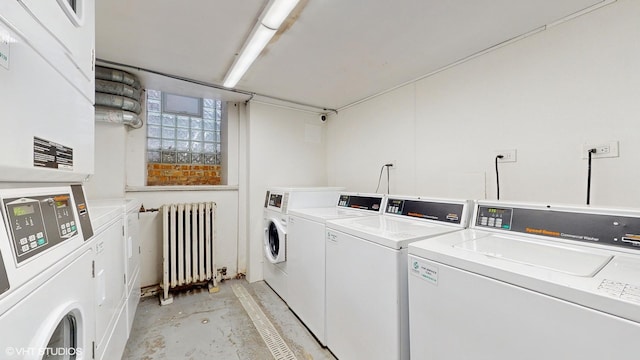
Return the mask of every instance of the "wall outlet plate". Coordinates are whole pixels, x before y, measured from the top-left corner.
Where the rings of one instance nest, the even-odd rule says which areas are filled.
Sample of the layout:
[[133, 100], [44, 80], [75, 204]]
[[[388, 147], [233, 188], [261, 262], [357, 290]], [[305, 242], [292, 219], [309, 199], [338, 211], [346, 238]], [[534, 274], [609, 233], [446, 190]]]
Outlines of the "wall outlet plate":
[[498, 160], [499, 163], [514, 162], [518, 161], [517, 160], [517, 150], [515, 149], [510, 149], [506, 150], [494, 150], [494, 158], [499, 155], [503, 155], [503, 158], [499, 159]]
[[588, 151], [595, 148], [596, 152], [592, 154], [592, 159], [601, 158], [608, 158], [619, 157], [619, 141], [603, 141], [601, 142], [596, 142], [584, 143], [582, 147], [582, 158], [587, 160], [588, 156]]
[[397, 161], [395, 160], [390, 160], [385, 163], [386, 164], [392, 164], [392, 166], [388, 169], [393, 170], [397, 169]]

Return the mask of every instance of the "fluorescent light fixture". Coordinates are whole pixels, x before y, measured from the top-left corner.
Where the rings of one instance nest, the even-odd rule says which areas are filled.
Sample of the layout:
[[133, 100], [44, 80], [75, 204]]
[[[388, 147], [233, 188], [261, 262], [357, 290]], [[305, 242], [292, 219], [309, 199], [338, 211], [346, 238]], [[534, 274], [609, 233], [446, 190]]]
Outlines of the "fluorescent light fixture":
[[288, 17], [290, 13], [300, 0], [272, 0], [264, 15], [256, 26], [254, 31], [240, 53], [240, 55], [236, 60], [227, 74], [224, 81], [223, 86], [229, 88], [235, 87], [239, 81], [268, 43], [274, 35], [284, 20]]
[[262, 24], [271, 29], [278, 29], [284, 20], [288, 17], [290, 13], [295, 7], [298, 4], [299, 0], [274, 0], [271, 4], [267, 11], [262, 19]]
[[225, 80], [223, 86], [230, 88], [234, 87], [242, 77], [276, 32], [276, 30], [268, 28], [260, 24], [252, 35], [236, 61], [232, 67], [231, 71], [227, 75]]

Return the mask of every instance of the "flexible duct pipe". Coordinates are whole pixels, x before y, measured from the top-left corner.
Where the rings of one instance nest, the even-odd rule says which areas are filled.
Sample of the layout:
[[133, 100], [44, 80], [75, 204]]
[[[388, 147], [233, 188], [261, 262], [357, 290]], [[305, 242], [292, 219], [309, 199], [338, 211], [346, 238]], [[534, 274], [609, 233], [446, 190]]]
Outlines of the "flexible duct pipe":
[[103, 80], [95, 80], [95, 88], [96, 92], [125, 96], [131, 98], [135, 100], [140, 100], [141, 90], [125, 84], [111, 81]]
[[129, 111], [137, 113], [135, 114], [140, 114], [141, 110], [141, 106], [139, 102], [135, 100], [125, 97], [117, 95], [108, 94], [97, 92], [95, 94], [95, 104], [97, 105], [109, 107]]
[[100, 106], [95, 106], [95, 120], [97, 121], [113, 123], [117, 124], [121, 124], [129, 126], [135, 129], [140, 129], [143, 125], [143, 123], [139, 116], [132, 112], [116, 109]]
[[112, 81], [123, 83], [133, 87], [137, 89], [141, 88], [140, 84], [136, 77], [126, 72], [114, 69], [106, 68], [107, 67], [95, 66], [95, 77], [96, 79]]

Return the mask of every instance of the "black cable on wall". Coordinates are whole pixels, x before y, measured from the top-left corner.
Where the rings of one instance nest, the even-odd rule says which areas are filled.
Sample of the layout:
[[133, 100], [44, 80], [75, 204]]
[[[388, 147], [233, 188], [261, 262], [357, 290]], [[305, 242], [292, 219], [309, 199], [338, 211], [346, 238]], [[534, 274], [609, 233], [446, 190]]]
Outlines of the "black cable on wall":
[[500, 186], [499, 177], [498, 160], [504, 158], [504, 156], [502, 155], [497, 155], [495, 158], [495, 167], [496, 177], [497, 195], [497, 200], [500, 200]]

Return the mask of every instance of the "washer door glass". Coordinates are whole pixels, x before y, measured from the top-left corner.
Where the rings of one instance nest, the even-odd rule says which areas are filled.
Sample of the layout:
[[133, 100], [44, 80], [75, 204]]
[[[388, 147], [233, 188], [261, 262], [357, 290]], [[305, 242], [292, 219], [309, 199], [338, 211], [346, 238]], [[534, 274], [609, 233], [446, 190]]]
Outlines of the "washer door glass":
[[269, 222], [268, 235], [268, 249], [273, 259], [275, 259], [279, 256], [280, 242], [279, 235], [277, 227], [273, 221]]
[[78, 332], [76, 318], [73, 314], [67, 314], [59, 323], [52, 335], [46, 347], [46, 351], [42, 359], [44, 360], [53, 359], [57, 360], [60, 359], [71, 360], [75, 359], [78, 351], [77, 346]]

